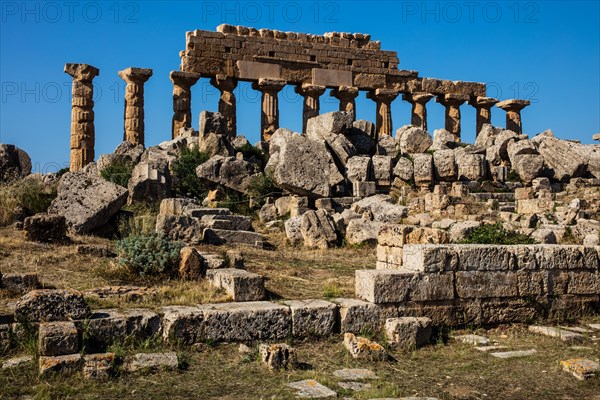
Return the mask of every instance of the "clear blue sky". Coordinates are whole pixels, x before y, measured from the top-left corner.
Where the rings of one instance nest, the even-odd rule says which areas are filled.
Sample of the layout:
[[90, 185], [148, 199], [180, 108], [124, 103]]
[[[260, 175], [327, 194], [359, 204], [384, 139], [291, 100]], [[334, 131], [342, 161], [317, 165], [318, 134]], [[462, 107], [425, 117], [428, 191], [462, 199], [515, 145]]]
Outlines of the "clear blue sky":
[[[185, 32], [197, 29], [214, 30], [220, 23], [320, 34], [331, 31], [371, 33], [373, 40], [380, 40], [383, 49], [397, 51], [401, 68], [418, 71], [420, 76], [488, 83], [488, 95], [502, 99], [527, 98], [535, 103], [523, 111], [524, 131], [532, 136], [550, 128], [558, 137], [590, 143], [592, 134], [600, 132], [600, 14], [599, 1], [356, 1], [50, 1], [1, 1], [0, 38], [0, 142], [17, 144], [32, 156], [35, 171], [51, 171], [68, 164], [70, 119], [70, 77], [63, 72], [65, 62], [87, 63], [100, 68], [100, 76], [96, 78], [96, 156], [110, 152], [121, 142], [123, 134], [123, 83], [116, 72], [130, 66], [152, 68], [155, 74], [146, 84], [146, 146], [169, 139], [172, 114], [172, 85], [168, 77], [170, 71], [179, 69], [179, 51], [185, 49]], [[260, 97], [248, 84], [240, 84], [236, 91], [238, 99], [238, 131], [254, 142], [259, 139]], [[281, 95], [281, 126], [300, 130], [302, 102], [290, 86]], [[199, 112], [204, 109], [216, 111], [218, 95], [205, 78], [193, 89], [193, 117], [196, 130]], [[392, 105], [394, 130], [410, 122], [410, 105], [399, 98]], [[464, 141], [474, 141], [475, 114], [472, 106], [462, 106]], [[357, 102], [357, 118], [375, 120], [375, 105], [362, 93]], [[432, 101], [428, 106], [430, 131], [443, 127], [443, 107]], [[337, 104], [326, 92], [321, 101], [322, 112], [336, 110]], [[504, 126], [504, 110], [494, 109], [493, 124]]]

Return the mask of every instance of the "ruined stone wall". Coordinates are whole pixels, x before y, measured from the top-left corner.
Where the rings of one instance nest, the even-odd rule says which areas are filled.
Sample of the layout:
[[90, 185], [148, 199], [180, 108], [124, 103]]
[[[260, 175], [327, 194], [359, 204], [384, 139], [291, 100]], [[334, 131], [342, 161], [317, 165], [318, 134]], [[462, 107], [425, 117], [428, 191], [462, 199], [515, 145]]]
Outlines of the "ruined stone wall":
[[241, 80], [255, 81], [260, 78], [283, 79], [289, 84], [307, 83], [334, 88], [342, 86], [356, 87], [362, 90], [371, 90], [377, 88], [387, 88], [410, 92], [427, 92], [437, 94], [453, 93], [474, 96], [485, 96], [485, 84], [470, 82], [455, 82], [444, 80], [418, 78], [417, 71], [398, 70], [399, 60], [395, 51], [380, 50], [380, 42], [370, 40], [370, 35], [332, 32], [324, 35], [316, 35], [224, 25], [220, 25], [215, 32], [199, 30], [187, 33], [186, 48], [181, 54], [182, 58], [181, 70], [200, 74], [206, 77], [221, 75], [233, 76]]

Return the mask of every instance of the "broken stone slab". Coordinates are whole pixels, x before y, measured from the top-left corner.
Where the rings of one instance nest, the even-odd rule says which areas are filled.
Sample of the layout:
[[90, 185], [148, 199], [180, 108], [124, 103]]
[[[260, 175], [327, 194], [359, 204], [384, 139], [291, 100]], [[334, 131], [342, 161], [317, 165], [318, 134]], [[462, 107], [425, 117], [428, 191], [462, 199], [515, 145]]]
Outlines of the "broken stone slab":
[[218, 184], [240, 192], [247, 193], [252, 182], [253, 177], [256, 175], [255, 165], [247, 161], [239, 159], [235, 157], [224, 157], [219, 155], [215, 155], [205, 162], [197, 167], [196, 174], [199, 178], [214, 184]]
[[430, 148], [433, 143], [433, 140], [428, 132], [418, 127], [409, 125], [399, 128], [396, 132], [396, 139], [398, 142], [400, 147], [404, 153], [412, 154], [417, 153], [425, 153]]
[[292, 335], [295, 337], [317, 337], [328, 336], [334, 333], [337, 327], [338, 313], [338, 308], [336, 304], [323, 300], [291, 300], [282, 302], [290, 308], [292, 316]]
[[124, 369], [128, 372], [136, 372], [142, 370], [147, 370], [164, 369], [173, 370], [178, 367], [178, 357], [176, 352], [167, 352], [165, 353], [139, 353], [127, 358], [124, 364]]
[[462, 335], [454, 336], [455, 339], [460, 341], [464, 343], [470, 344], [476, 346], [486, 346], [490, 343], [489, 339], [483, 336], [479, 335], [472, 334], [468, 334], [466, 335]]
[[17, 293], [21, 294], [37, 288], [40, 286], [37, 273], [15, 273], [11, 274], [0, 274], [0, 289], [4, 290], [11, 293]]
[[160, 309], [159, 312], [162, 316], [161, 328], [163, 340], [177, 343], [192, 344], [200, 342], [204, 336], [204, 319], [202, 311], [198, 307], [178, 306], [168, 306]]
[[207, 228], [229, 230], [252, 231], [252, 222], [251, 218], [247, 216], [237, 215], [206, 215], [200, 218], [202, 222]]
[[34, 360], [33, 356], [28, 355], [24, 356], [23, 356], [11, 358], [6, 360], [2, 362], [1, 367], [2, 370], [17, 368], [21, 366], [29, 364], [33, 362]]
[[293, 369], [298, 365], [296, 350], [292, 347], [286, 344], [259, 344], [259, 354], [261, 358], [261, 362], [267, 366], [270, 370]]
[[343, 369], [339, 370], [333, 371], [333, 375], [338, 378], [348, 381], [356, 381], [373, 379], [377, 379], [378, 377], [374, 372], [368, 369]]
[[45, 376], [52, 372], [64, 374], [64, 373], [77, 371], [81, 369], [82, 359], [81, 354], [70, 354], [72, 355], [52, 356], [39, 356], [39, 372], [40, 376]]
[[87, 354], [83, 356], [83, 375], [84, 379], [105, 380], [112, 376], [114, 364], [116, 360], [116, 357], [114, 353], [101, 353], [99, 354]]
[[85, 234], [103, 225], [124, 206], [127, 200], [127, 189], [107, 181], [100, 177], [80, 172], [70, 172], [63, 175], [58, 186], [57, 196], [52, 202], [48, 210], [48, 214], [57, 214], [65, 217], [69, 229], [77, 234]]
[[370, 213], [371, 219], [378, 222], [395, 224], [400, 222], [408, 216], [408, 208], [398, 204], [394, 204], [394, 200], [390, 196], [384, 195], [375, 195], [360, 200], [351, 205], [351, 210], [359, 214]]
[[506, 352], [496, 352], [490, 353], [490, 355], [497, 358], [506, 359], [513, 358], [530, 356], [536, 354], [537, 352], [534, 348], [529, 350], [508, 351]]
[[135, 201], [159, 201], [171, 196], [172, 179], [168, 162], [164, 160], [155, 160], [147, 162], [139, 162], [133, 169], [132, 174], [127, 186], [128, 192], [128, 203], [131, 204]]
[[578, 379], [582, 381], [594, 378], [600, 374], [600, 364], [597, 362], [591, 360], [579, 358], [564, 360], [560, 362], [563, 370], [570, 373]]
[[541, 326], [529, 326], [528, 329], [529, 331], [551, 337], [559, 338], [563, 341], [569, 343], [575, 343], [582, 342], [585, 338], [585, 336], [581, 334], [553, 327]]
[[393, 176], [395, 176], [406, 182], [413, 181], [414, 177], [414, 167], [413, 162], [409, 159], [405, 157], [400, 157], [397, 162], [392, 171]]
[[560, 140], [554, 137], [552, 131], [546, 131], [537, 135], [531, 140], [544, 160], [544, 164], [548, 167], [553, 178], [560, 181], [565, 181], [571, 178], [582, 176], [585, 173], [587, 165], [584, 158], [570, 147], [567, 141]]
[[38, 333], [38, 347], [40, 355], [45, 356], [55, 356], [73, 354], [79, 352], [80, 348], [80, 340], [78, 331], [74, 323], [69, 321], [65, 321], [63, 322], [56, 322], [40, 323]]
[[234, 231], [230, 230], [206, 228], [203, 232], [203, 238], [205, 243], [217, 245], [229, 244], [227, 245], [236, 244], [247, 245], [263, 249], [265, 240], [263, 235], [259, 233], [247, 231]]
[[432, 154], [424, 153], [420, 153], [418, 154], [412, 154], [414, 170], [414, 183], [419, 186], [431, 185], [434, 177], [433, 158]]
[[40, 213], [33, 216], [25, 218], [23, 225], [23, 230], [28, 241], [29, 240], [39, 242], [54, 242], [59, 243], [68, 241], [66, 220], [64, 216]]
[[264, 281], [264, 277], [260, 275], [240, 269], [228, 268], [222, 269], [212, 269], [207, 271], [206, 275], [208, 280], [213, 286], [224, 289], [228, 295], [232, 297], [233, 301], [239, 302], [250, 301], [259, 301], [264, 299], [265, 294]]
[[393, 157], [389, 155], [376, 155], [371, 158], [372, 162], [373, 176], [375, 182], [377, 186], [390, 186], [392, 182], [392, 175]]
[[264, 301], [252, 302], [212, 304], [199, 306], [204, 315], [205, 327], [205, 339], [216, 341], [237, 341], [248, 342], [256, 340], [280, 340], [288, 338], [291, 328], [291, 313], [289, 307]]
[[383, 135], [379, 137], [376, 143], [376, 154], [380, 156], [384, 156], [391, 157], [392, 159], [396, 158], [399, 154], [401, 150], [398, 145], [398, 142], [390, 135]]
[[285, 221], [284, 225], [286, 236], [292, 245], [297, 245], [303, 243], [303, 237], [301, 231], [302, 215], [297, 217], [292, 217]]
[[375, 142], [373, 138], [375, 137], [375, 124], [366, 120], [357, 120], [353, 122], [352, 127], [345, 135], [353, 144], [358, 154], [371, 155], [375, 152]]
[[346, 175], [349, 180], [354, 183], [357, 182], [365, 182], [371, 180], [372, 171], [372, 167], [371, 158], [367, 156], [354, 156], [349, 158], [346, 164]]
[[581, 327], [563, 326], [559, 326], [560, 329], [562, 329], [578, 333], [583, 334], [587, 334], [592, 333], [595, 331], [593, 329], [589, 329]]
[[390, 318], [386, 320], [385, 327], [385, 332], [388, 343], [407, 349], [414, 349], [422, 347], [430, 342], [432, 333], [432, 322], [430, 318], [424, 317], [401, 317], [397, 318]]
[[293, 389], [297, 390], [297, 398], [322, 398], [337, 397], [337, 393], [316, 381], [312, 379], [308, 379], [306, 380], [298, 381], [296, 382], [288, 383], [287, 386]]
[[187, 244], [192, 245], [196, 245], [201, 243], [203, 239], [203, 233], [206, 227], [200, 219], [184, 215], [176, 215], [160, 214], [157, 216], [155, 229], [156, 233], [168, 238], [172, 241], [182, 241]]
[[340, 318], [340, 331], [356, 333], [367, 330], [378, 331], [382, 325], [381, 309], [375, 304], [362, 300], [351, 298], [337, 298], [332, 301], [337, 304], [339, 308]]
[[345, 235], [345, 240], [347, 244], [354, 245], [363, 244], [367, 243], [376, 244], [379, 231], [382, 224], [381, 222], [368, 220], [361, 218], [356, 218], [351, 220], [350, 220], [346, 228]]
[[194, 248], [189, 246], [185, 246], [180, 251], [178, 272], [181, 279], [188, 280], [198, 280], [206, 275], [206, 264], [198, 251]]
[[595, 330], [600, 330], [600, 324], [597, 324], [591, 323], [589, 324], [588, 325], [588, 326]]
[[385, 361], [389, 359], [389, 356], [382, 346], [375, 342], [363, 337], [358, 337], [351, 333], [344, 333], [344, 347], [349, 351], [353, 358], [358, 359], [363, 359], [373, 361]]
[[25, 322], [45, 322], [81, 319], [87, 317], [90, 313], [90, 309], [85, 301], [81, 292], [70, 289], [41, 289], [31, 291], [19, 299], [16, 305], [15, 312], [15, 317], [18, 321]]
[[348, 381], [344, 382], [338, 382], [338, 385], [344, 389], [349, 390], [356, 391], [360, 391], [368, 389], [372, 387], [373, 386], [369, 383], [351, 381]]
[[326, 249], [335, 246], [338, 239], [334, 224], [332, 219], [326, 211], [322, 210], [310, 210], [302, 215], [301, 220], [300, 230], [305, 246], [322, 249]]
[[337, 158], [341, 164], [345, 166], [349, 158], [357, 154], [357, 150], [349, 139], [344, 135], [352, 126], [352, 114], [347, 112], [332, 112], [313, 117], [308, 120], [306, 131], [306, 137], [312, 140], [324, 142]]

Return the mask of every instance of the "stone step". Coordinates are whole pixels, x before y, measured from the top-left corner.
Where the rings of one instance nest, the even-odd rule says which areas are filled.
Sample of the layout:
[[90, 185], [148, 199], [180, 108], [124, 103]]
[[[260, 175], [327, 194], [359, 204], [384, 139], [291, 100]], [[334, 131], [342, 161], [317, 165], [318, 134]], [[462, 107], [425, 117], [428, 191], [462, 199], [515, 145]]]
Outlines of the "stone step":
[[565, 330], [559, 328], [543, 326], [529, 326], [528, 329], [531, 332], [538, 333], [546, 336], [559, 338], [563, 341], [569, 343], [574, 343], [583, 341], [586, 337], [583, 335], [578, 333]]
[[203, 232], [204, 243], [217, 245], [230, 244], [239, 244], [253, 246], [259, 248], [263, 248], [265, 240], [263, 235], [255, 232], [245, 231], [237, 231], [218, 229], [206, 228]]
[[190, 208], [185, 210], [185, 214], [192, 217], [197, 218], [201, 218], [205, 216], [212, 215], [217, 215], [222, 216], [233, 215], [229, 209], [223, 208], [197, 207], [199, 208]]
[[247, 216], [237, 215], [215, 214], [208, 215], [201, 216], [202, 223], [208, 228], [214, 229], [229, 230], [250, 231], [252, 228], [252, 222], [251, 218]]
[[225, 268], [223, 269], [208, 269], [206, 276], [213, 286], [221, 288], [225, 290], [227, 294], [231, 296], [233, 300], [237, 302], [254, 301], [259, 301], [264, 299], [265, 294], [264, 281], [264, 277], [260, 275], [240, 269]]

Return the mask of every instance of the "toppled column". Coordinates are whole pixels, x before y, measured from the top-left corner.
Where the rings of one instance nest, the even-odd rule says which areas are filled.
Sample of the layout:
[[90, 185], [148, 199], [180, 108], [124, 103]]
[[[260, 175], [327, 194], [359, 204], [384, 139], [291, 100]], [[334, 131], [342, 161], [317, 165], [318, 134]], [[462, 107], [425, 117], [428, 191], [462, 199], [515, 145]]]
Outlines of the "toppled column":
[[311, 118], [319, 115], [320, 107], [320, 101], [319, 97], [326, 91], [326, 87], [317, 85], [307, 84], [305, 83], [300, 86], [296, 86], [295, 92], [303, 96], [303, 117], [302, 132], [306, 132], [307, 121]]
[[236, 78], [229, 76], [218, 74], [210, 80], [210, 83], [220, 91], [220, 97], [218, 105], [218, 112], [222, 114], [225, 119], [225, 126], [226, 132], [229, 137], [235, 137], [237, 132], [236, 117], [236, 98], [233, 92], [238, 83]]
[[499, 100], [494, 98], [478, 96], [469, 100], [469, 104], [476, 108], [476, 136], [478, 135], [482, 128], [484, 124], [488, 124], [491, 123], [491, 109]]
[[426, 103], [430, 101], [435, 95], [428, 93], [403, 93], [403, 100], [408, 101], [412, 106], [411, 120], [411, 124], [424, 130], [427, 131], [427, 114]]
[[285, 85], [286, 81], [283, 80], [269, 79], [262, 78], [252, 84], [253, 89], [258, 90], [262, 93], [261, 129], [261, 140], [265, 141], [269, 141], [272, 135], [279, 127], [278, 93]]
[[469, 99], [467, 95], [451, 94], [445, 94], [445, 95], [436, 97], [436, 101], [445, 107], [445, 129], [454, 135], [456, 141], [460, 142], [461, 124], [461, 119], [460, 106]]
[[201, 74], [179, 71], [172, 71], [170, 74], [170, 79], [173, 84], [173, 109], [174, 113], [172, 121], [172, 138], [175, 139], [179, 134], [180, 129], [184, 127], [191, 128], [192, 124], [191, 99], [191, 87], [197, 82]]
[[523, 108], [530, 105], [530, 100], [509, 99], [509, 100], [502, 101], [496, 104], [497, 107], [503, 109], [506, 113], [506, 129], [514, 132], [518, 134], [522, 134], [522, 124], [521, 117], [520, 113]]
[[73, 77], [72, 90], [72, 103], [71, 126], [70, 149], [70, 171], [74, 172], [82, 170], [86, 165], [94, 161], [94, 148], [95, 140], [93, 88], [92, 79], [99, 75], [99, 69], [87, 64], [77, 64], [67, 63], [64, 68], [64, 72]]
[[355, 100], [358, 95], [359, 91], [357, 87], [342, 86], [332, 89], [330, 95], [338, 99], [340, 103], [339, 106], [339, 111], [352, 111], [355, 119], [356, 115], [355, 108], [356, 110]]
[[144, 83], [151, 77], [153, 73], [151, 69], [131, 67], [118, 72], [119, 76], [127, 83], [125, 91], [124, 140], [136, 145], [140, 144], [144, 146]]
[[378, 137], [385, 135], [392, 135], [392, 127], [391, 102], [399, 95], [399, 91], [395, 89], [378, 88], [367, 93], [367, 97], [375, 101], [377, 113], [376, 116], [376, 133]]

